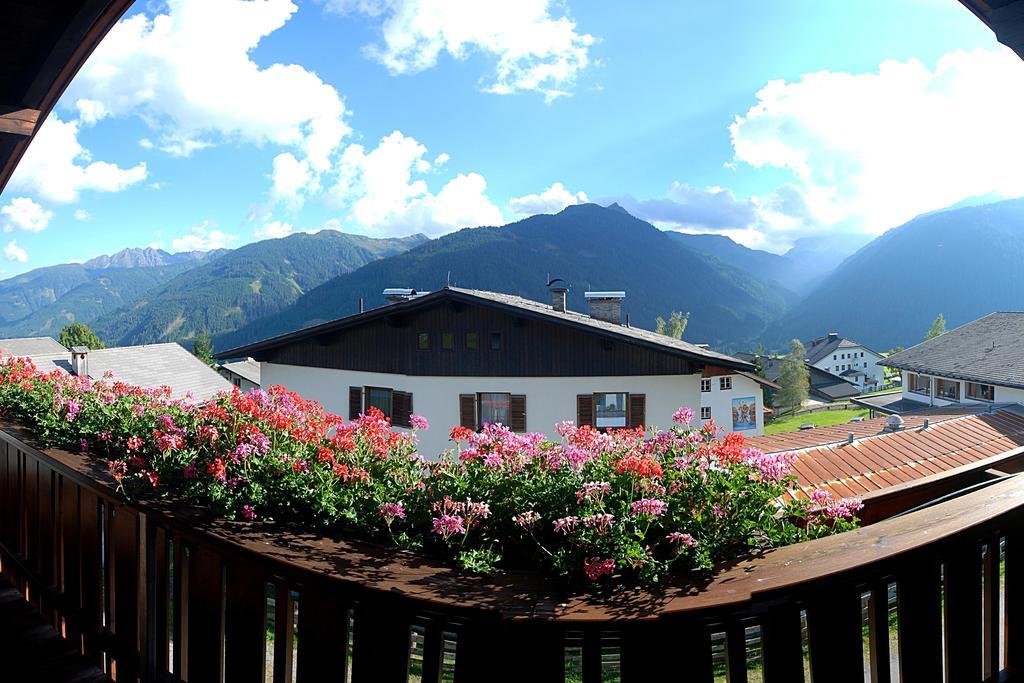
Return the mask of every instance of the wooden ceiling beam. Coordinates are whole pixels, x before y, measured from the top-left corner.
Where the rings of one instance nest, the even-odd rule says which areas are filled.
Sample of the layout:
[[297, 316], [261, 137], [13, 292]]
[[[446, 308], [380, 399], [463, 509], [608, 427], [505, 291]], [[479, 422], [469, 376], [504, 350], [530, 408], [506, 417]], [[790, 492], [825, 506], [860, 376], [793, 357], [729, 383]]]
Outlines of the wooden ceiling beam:
[[40, 110], [36, 109], [0, 105], [0, 133], [6, 133], [23, 136], [30, 136], [34, 133], [41, 114]]

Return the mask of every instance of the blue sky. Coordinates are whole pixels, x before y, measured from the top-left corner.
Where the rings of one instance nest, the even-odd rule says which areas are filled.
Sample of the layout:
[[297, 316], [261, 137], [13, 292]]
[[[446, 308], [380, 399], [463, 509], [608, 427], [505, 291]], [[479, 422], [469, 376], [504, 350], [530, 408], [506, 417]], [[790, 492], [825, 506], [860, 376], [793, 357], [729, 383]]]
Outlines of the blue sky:
[[663, 228], [724, 233], [750, 246], [782, 252], [798, 238], [848, 232], [875, 234], [923, 212], [991, 191], [1011, 197], [1024, 193], [1024, 172], [1006, 161], [1024, 154], [1024, 138], [1012, 123], [1024, 107], [1024, 65], [956, 0], [671, 2], [638, 3], [439, 0], [176, 0], [168, 3], [139, 1], [87, 64], [39, 135], [0, 201], [4, 275], [135, 246], [157, 245], [172, 251], [241, 245], [259, 238], [328, 227], [380, 237], [421, 232], [434, 236], [472, 225], [498, 224], [582, 200], [616, 201]]

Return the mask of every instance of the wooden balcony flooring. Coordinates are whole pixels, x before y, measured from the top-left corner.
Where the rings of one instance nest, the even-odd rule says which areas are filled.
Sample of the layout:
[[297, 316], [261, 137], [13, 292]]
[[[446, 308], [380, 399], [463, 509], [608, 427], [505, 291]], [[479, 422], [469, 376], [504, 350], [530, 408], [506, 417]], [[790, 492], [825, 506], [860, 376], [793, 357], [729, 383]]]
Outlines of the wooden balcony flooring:
[[0, 680], [9, 682], [56, 683], [108, 683], [110, 679], [78, 652], [74, 645], [60, 638], [53, 629], [43, 618], [4, 578], [0, 576]]

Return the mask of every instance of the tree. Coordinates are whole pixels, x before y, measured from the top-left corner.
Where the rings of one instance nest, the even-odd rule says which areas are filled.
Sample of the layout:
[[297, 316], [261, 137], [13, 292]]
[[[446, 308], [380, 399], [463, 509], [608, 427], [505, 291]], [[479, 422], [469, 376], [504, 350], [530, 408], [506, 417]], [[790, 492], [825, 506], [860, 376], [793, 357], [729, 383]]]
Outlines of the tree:
[[925, 337], [925, 341], [938, 337], [946, 332], [946, 323], [943, 314], [939, 313], [936, 317]]
[[795, 339], [791, 343], [791, 352], [782, 359], [780, 374], [777, 382], [781, 388], [776, 394], [775, 403], [780, 406], [797, 408], [808, 398], [809, 384], [809, 372], [804, 360], [807, 354], [804, 347], [799, 340]]
[[69, 349], [75, 346], [85, 346], [92, 350], [105, 348], [105, 344], [96, 334], [93, 330], [83, 323], [75, 322], [65, 326], [60, 333], [58, 340], [60, 344]]
[[212, 341], [208, 332], [204, 329], [194, 338], [192, 346], [192, 352], [196, 357], [212, 367], [215, 363], [213, 356], [214, 351]]
[[[754, 356], [753, 362], [756, 374], [762, 378], [766, 378], [764, 346], [759, 344]], [[763, 402], [765, 407], [772, 408], [774, 402], [773, 391], [766, 385], [762, 385]]]
[[689, 312], [684, 313], [676, 311], [672, 311], [667, 322], [660, 315], [656, 320], [656, 333], [664, 335], [680, 340], [687, 326], [689, 317]]

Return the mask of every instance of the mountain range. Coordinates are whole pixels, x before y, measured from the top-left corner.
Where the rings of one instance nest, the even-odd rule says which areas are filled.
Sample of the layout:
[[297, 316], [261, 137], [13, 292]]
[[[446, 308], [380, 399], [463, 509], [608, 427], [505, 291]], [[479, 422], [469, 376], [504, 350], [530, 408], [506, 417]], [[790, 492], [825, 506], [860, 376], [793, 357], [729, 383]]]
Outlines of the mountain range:
[[538, 300], [548, 299], [547, 281], [556, 276], [570, 283], [569, 307], [586, 311], [585, 290], [627, 290], [624, 311], [633, 325], [652, 328], [658, 315], [666, 317], [674, 310], [691, 312], [687, 338], [722, 346], [755, 339], [787, 306], [787, 297], [779, 288], [721, 260], [683, 246], [678, 238], [630, 215], [616, 204], [606, 207], [590, 204], [568, 206], [556, 215], [540, 214], [504, 226], [465, 229], [443, 236], [392, 258], [384, 259], [322, 284], [279, 313], [215, 339], [215, 346], [222, 349], [355, 312], [360, 298], [369, 306], [383, 305], [382, 290], [389, 287], [406, 287], [430, 291], [449, 283], [464, 287], [499, 291]]
[[857, 249], [865, 237], [803, 238], [782, 256], [745, 247], [724, 236], [661, 231], [614, 205], [583, 204], [498, 227], [467, 228], [431, 241], [422, 235], [380, 240], [328, 230], [257, 242], [232, 250], [170, 254], [157, 249], [129, 249], [82, 263], [50, 266], [0, 282], [0, 336], [56, 335], [67, 321], [88, 322], [109, 345], [188, 340], [206, 329], [220, 350], [263, 338], [384, 304], [381, 291], [388, 287], [411, 287], [425, 292], [449, 284], [505, 292], [546, 301], [546, 281], [557, 276], [570, 283], [569, 307], [586, 311], [585, 290], [627, 290], [624, 311], [632, 325], [652, 328], [656, 318], [677, 310], [691, 313], [685, 339], [733, 352], [762, 345], [781, 351], [794, 336], [804, 340], [833, 330], [879, 350], [916, 343], [940, 311], [953, 326], [1000, 309], [1024, 309], [1024, 275], [1019, 267], [1024, 255], [1024, 199], [1020, 200], [969, 202], [920, 216]]

